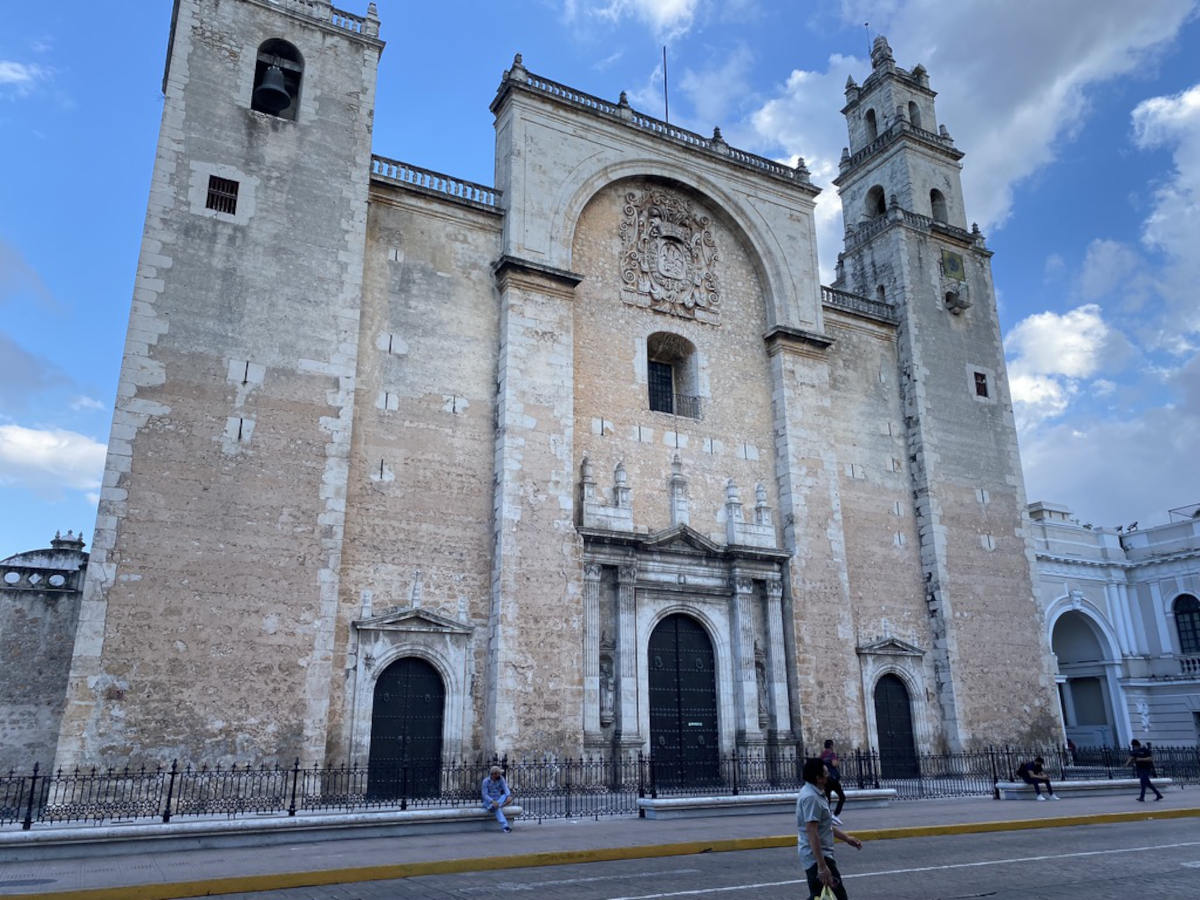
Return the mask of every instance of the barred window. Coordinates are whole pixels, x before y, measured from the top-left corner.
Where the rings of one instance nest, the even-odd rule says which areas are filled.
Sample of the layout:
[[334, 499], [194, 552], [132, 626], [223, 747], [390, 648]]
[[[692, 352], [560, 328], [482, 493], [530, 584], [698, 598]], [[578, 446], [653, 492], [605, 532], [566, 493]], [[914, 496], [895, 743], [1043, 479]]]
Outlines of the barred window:
[[662, 362], [650, 361], [648, 365], [649, 403], [651, 410], [669, 413], [674, 413], [674, 375], [672, 365]]
[[649, 408], [654, 411], [691, 418], [700, 419], [702, 415], [698, 386], [698, 365], [695, 346], [682, 336], [666, 332], [656, 332], [647, 338], [647, 376], [649, 400]]
[[210, 174], [207, 193], [206, 208], [229, 214], [236, 214], [239, 182]]
[[1195, 596], [1188, 594], [1182, 594], [1174, 602], [1174, 609], [1176, 625], [1180, 644], [1180, 652], [1184, 655], [1200, 655], [1200, 601]]
[[975, 390], [976, 396], [986, 398], [989, 396], [989, 392], [987, 378], [987, 374], [980, 372], [974, 372], [974, 378]]

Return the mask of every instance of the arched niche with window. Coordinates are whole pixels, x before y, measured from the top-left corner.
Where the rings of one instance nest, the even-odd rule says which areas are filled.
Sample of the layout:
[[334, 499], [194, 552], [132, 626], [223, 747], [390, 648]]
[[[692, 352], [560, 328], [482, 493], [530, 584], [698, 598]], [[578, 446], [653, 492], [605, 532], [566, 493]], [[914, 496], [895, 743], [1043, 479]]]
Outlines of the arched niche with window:
[[885, 195], [883, 187], [879, 185], [875, 185], [869, 189], [866, 196], [865, 205], [865, 211], [867, 219], [873, 219], [884, 215], [887, 211], [887, 207]]
[[947, 215], [947, 206], [945, 197], [942, 192], [933, 188], [930, 192], [930, 202], [932, 218], [937, 222], [945, 224], [948, 220]]
[[868, 143], [875, 140], [878, 135], [878, 127], [875, 109], [868, 109], [865, 115], [864, 120], [866, 128], [866, 139]]
[[1200, 601], [1192, 594], [1182, 594], [1174, 600], [1173, 608], [1181, 655], [1193, 656], [1200, 655]]
[[922, 128], [922, 121], [919, 107], [915, 101], [908, 102], [908, 116], [910, 124], [914, 127], [919, 129]]
[[297, 118], [304, 70], [303, 57], [295, 46], [281, 39], [274, 38], [266, 41], [258, 48], [251, 102], [251, 109], [293, 121]]
[[698, 361], [695, 347], [691, 342], [679, 335], [667, 332], [656, 332], [647, 337], [647, 378], [650, 410], [697, 419], [702, 418], [701, 402], [698, 389]]

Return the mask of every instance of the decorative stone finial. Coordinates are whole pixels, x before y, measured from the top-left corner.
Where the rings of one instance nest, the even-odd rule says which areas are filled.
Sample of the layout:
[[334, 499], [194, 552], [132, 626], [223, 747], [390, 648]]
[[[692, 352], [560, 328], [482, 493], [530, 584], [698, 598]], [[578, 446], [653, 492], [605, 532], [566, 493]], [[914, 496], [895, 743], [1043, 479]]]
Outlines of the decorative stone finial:
[[622, 107], [628, 107], [630, 106], [628, 98], [626, 91], [622, 90], [619, 96], [618, 105]]
[[82, 535], [82, 530], [77, 536], [72, 530], [68, 530], [66, 537], [62, 536], [60, 531], [56, 531], [55, 537], [51, 542], [51, 548], [58, 550], [73, 550], [79, 552], [83, 551], [84, 543]]
[[505, 77], [510, 80], [522, 80], [526, 79], [528, 74], [523, 64], [523, 58], [521, 53], [515, 53], [512, 66], [505, 74]]
[[613, 505], [620, 509], [630, 509], [632, 492], [628, 484], [627, 474], [622, 460], [618, 460], [614, 470]]
[[806, 182], [810, 181], [810, 173], [802, 156], [798, 156], [794, 169], [794, 175], [797, 180], [802, 182]]
[[882, 67], [892, 67], [894, 64], [894, 58], [889, 44], [885, 36], [881, 35], [875, 38], [871, 53], [871, 57], [873, 69], [878, 69]]
[[672, 473], [669, 479], [670, 511], [670, 522], [672, 527], [683, 524], [689, 524], [690, 508], [687, 492], [688, 483], [686, 478], [682, 473], [682, 464], [679, 454], [675, 452], [671, 464]]
[[719, 127], [714, 127], [712, 137], [710, 141], [713, 150], [724, 153], [728, 151], [728, 146], [723, 138]]

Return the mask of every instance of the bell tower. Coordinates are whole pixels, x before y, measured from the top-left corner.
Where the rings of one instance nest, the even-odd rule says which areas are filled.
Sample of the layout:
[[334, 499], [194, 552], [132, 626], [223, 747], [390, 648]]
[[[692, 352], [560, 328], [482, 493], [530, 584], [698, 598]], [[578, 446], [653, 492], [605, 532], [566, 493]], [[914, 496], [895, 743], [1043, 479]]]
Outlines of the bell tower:
[[963, 154], [937, 119], [928, 74], [920, 64], [908, 71], [897, 66], [886, 38], [874, 41], [871, 72], [861, 86], [848, 79], [844, 109], [849, 135], [836, 182], [842, 201], [846, 237], [834, 287], [894, 305], [898, 316], [898, 372], [912, 491], [931, 634], [937, 701], [951, 750], [996, 740], [1059, 741], [1061, 733], [1050, 652], [1033, 591], [1034, 558], [1027, 534], [1024, 488], [987, 247], [977, 226], [967, 227], [960, 173]]
[[342, 12], [323, 0], [175, 0], [163, 85], [164, 107], [91, 557], [57, 753], [58, 765], [110, 760], [270, 758], [276, 754], [323, 760], [330, 693], [338, 682], [333, 647], [361, 302], [375, 80], [382, 45], [374, 2], [363, 17]]

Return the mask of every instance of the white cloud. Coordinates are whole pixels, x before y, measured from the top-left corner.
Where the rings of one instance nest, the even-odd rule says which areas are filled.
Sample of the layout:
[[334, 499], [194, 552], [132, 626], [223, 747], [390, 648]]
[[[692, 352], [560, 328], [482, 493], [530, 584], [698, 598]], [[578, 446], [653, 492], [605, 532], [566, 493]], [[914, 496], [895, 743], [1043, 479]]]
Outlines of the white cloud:
[[1195, 251], [1200, 245], [1200, 84], [1175, 95], [1150, 98], [1137, 105], [1132, 114], [1135, 144], [1142, 149], [1171, 148], [1173, 169], [1155, 188], [1153, 208], [1143, 224], [1142, 243], [1149, 251], [1161, 253], [1165, 258], [1165, 265], [1159, 267], [1158, 285], [1164, 308], [1163, 314], [1149, 324], [1153, 332], [1146, 341], [1177, 355], [1188, 355], [1200, 346], [1200, 304], [1196, 299], [1197, 286], [1200, 282], [1200, 255]]
[[1110, 526], [1139, 519], [1142, 525], [1166, 521], [1166, 509], [1200, 500], [1200, 468], [1195, 465], [1196, 447], [1200, 445], [1200, 356], [1174, 372], [1171, 384], [1181, 396], [1180, 402], [1153, 408], [1140, 414], [1114, 419], [1085, 419], [1045, 426], [1021, 436], [1021, 449], [1029, 500], [1068, 501], [1079, 520]]
[[52, 71], [44, 66], [28, 63], [23, 63], [11, 60], [0, 59], [0, 99], [7, 93], [23, 97], [29, 94], [40, 84], [48, 80]]
[[86, 395], [79, 395], [72, 400], [70, 404], [71, 409], [77, 411], [85, 409], [98, 410], [104, 410], [106, 405], [102, 402]]
[[691, 28], [700, 0], [608, 0], [602, 3], [585, 0], [567, 0], [563, 6], [565, 18], [570, 21], [582, 14], [615, 22], [624, 18], [633, 18], [649, 26], [659, 39], [669, 40], [685, 33]]
[[1061, 315], [1050, 311], [1029, 316], [1014, 327], [1005, 339], [1006, 350], [1017, 356], [1010, 368], [1015, 371], [1082, 378], [1095, 374], [1108, 359], [1108, 351], [1119, 338], [1103, 320], [1101, 308], [1095, 304], [1087, 304]]
[[95, 492], [100, 486], [106, 450], [106, 446], [83, 434], [63, 429], [39, 429], [7, 424], [0, 426], [0, 484], [20, 484], [44, 496], [58, 496], [64, 488]]

